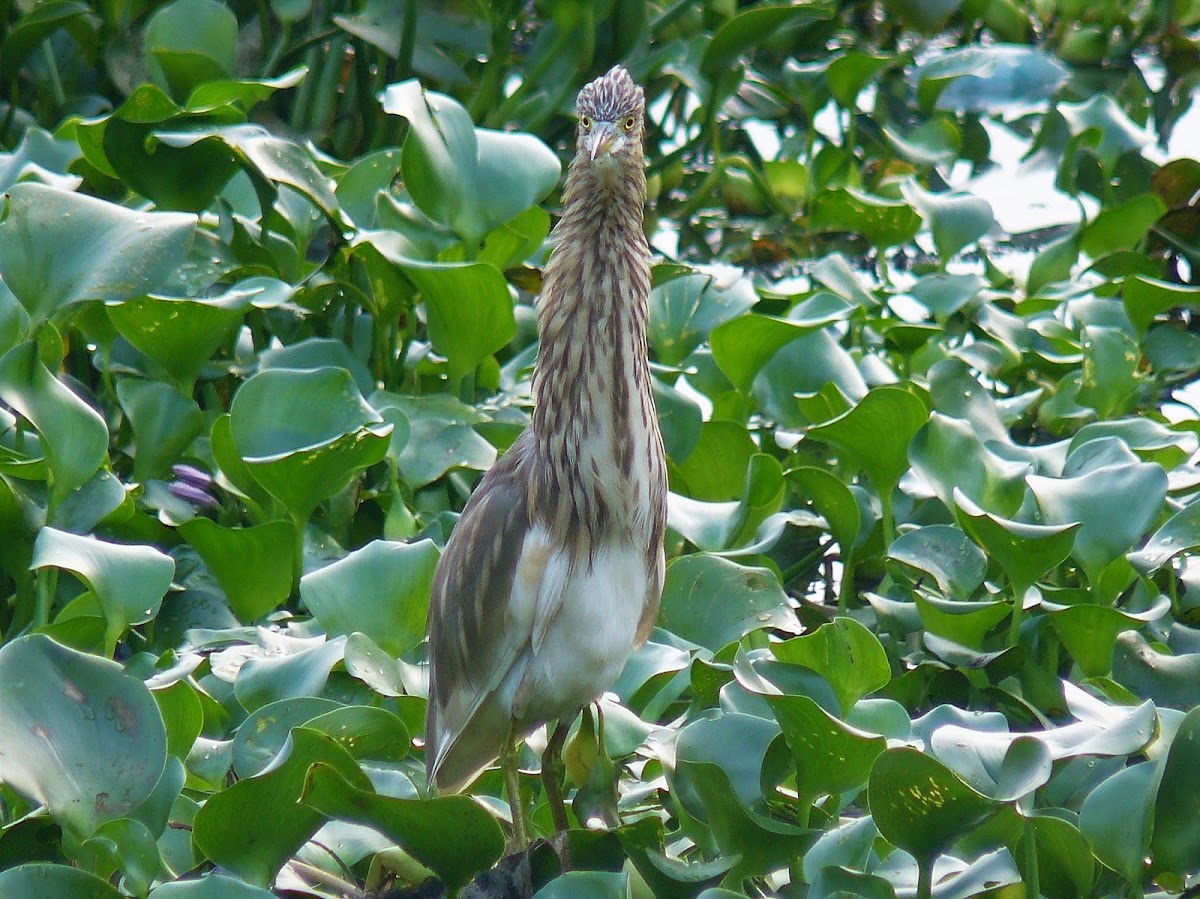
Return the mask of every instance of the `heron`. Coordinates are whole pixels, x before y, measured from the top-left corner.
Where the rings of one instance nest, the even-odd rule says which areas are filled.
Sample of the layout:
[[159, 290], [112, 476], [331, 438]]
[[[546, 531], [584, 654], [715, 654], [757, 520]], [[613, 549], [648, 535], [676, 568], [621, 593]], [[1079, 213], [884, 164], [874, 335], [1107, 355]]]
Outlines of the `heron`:
[[461, 792], [499, 758], [510, 806], [515, 844], [528, 845], [532, 833], [520, 797], [518, 763], [519, 744], [539, 727], [555, 725], [542, 759], [542, 780], [557, 834], [569, 828], [562, 792], [562, 748], [577, 713], [612, 686], [631, 652], [646, 640], [655, 622], [663, 585], [667, 484], [665, 457], [653, 399], [646, 340], [651, 253], [642, 227], [646, 192], [644, 165], [645, 93], [619, 65], [583, 87], [578, 97], [576, 151], [569, 167], [538, 307], [539, 351], [532, 382], [534, 406], [529, 426], [484, 476], [466, 504], [439, 561], [432, 584], [427, 631], [430, 667], [425, 746], [428, 783], [439, 793]]

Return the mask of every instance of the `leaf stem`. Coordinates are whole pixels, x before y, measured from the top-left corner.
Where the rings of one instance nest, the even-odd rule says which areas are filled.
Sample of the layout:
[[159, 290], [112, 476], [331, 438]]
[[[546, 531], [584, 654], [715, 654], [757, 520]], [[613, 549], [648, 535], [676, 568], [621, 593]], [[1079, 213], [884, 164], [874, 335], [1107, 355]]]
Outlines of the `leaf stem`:
[[1034, 823], [1032, 818], [1026, 817], [1023, 823], [1025, 843], [1025, 858], [1026, 896], [1036, 899], [1041, 895], [1040, 888], [1040, 873], [1038, 865], [1038, 856]]

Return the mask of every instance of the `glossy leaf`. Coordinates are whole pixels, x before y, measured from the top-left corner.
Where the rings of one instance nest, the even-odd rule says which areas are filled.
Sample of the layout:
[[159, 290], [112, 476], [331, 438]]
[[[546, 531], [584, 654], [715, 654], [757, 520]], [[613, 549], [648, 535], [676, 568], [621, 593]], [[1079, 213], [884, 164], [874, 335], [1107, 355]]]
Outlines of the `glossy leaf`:
[[767, 569], [746, 567], [716, 556], [704, 554], [694, 554], [675, 561], [668, 567], [659, 619], [660, 624], [679, 636], [715, 651], [739, 639], [748, 632], [787, 624], [791, 617], [785, 596], [775, 577]]
[[861, 698], [885, 685], [889, 678], [889, 666], [886, 655], [877, 637], [856, 620], [848, 617], [839, 617], [812, 632], [772, 645], [772, 654], [781, 661], [809, 668], [826, 678], [834, 688], [843, 712], [848, 712]]
[[14, 185], [7, 193], [7, 215], [0, 219], [0, 276], [37, 325], [58, 311], [83, 301], [119, 299], [160, 288], [185, 260], [193, 238], [197, 220], [191, 215], [161, 212], [136, 212], [102, 200], [31, 183]]
[[381, 648], [398, 657], [415, 647], [423, 639], [431, 584], [439, 553], [431, 541], [423, 540], [413, 544], [374, 541], [337, 562], [303, 577], [300, 582], [300, 598], [330, 636], [348, 635], [357, 631], [371, 635]]
[[387, 834], [412, 856], [436, 873], [451, 889], [463, 885], [477, 872], [489, 866], [499, 858], [504, 844], [499, 824], [471, 799], [461, 796], [449, 796], [430, 799], [400, 799], [376, 794], [357, 778], [350, 778], [339, 768], [322, 762], [309, 769], [304, 786], [302, 802], [328, 816], [370, 825]]
[[130, 625], [145, 623], [155, 616], [175, 574], [174, 560], [151, 546], [122, 545], [84, 537], [47, 527], [42, 530], [35, 541], [31, 569], [53, 567], [72, 572], [83, 581], [99, 603], [106, 620], [106, 647], [111, 652], [117, 640]]
[[[283, 864], [317, 831], [324, 819], [319, 812], [302, 804], [307, 771], [317, 764], [329, 767], [349, 789], [366, 789], [370, 783], [348, 753], [330, 737], [301, 728], [293, 730], [284, 754], [271, 769], [254, 777], [246, 778], [211, 796], [196, 814], [193, 829], [193, 838], [198, 849], [211, 861], [254, 885], [268, 887]], [[277, 817], [270, 828], [262, 829], [258, 814], [265, 808], [289, 809], [287, 814]]]
[[0, 751], [5, 759], [5, 783], [35, 803], [45, 805], [56, 822], [80, 840], [90, 835], [101, 823], [130, 814], [152, 793], [167, 759], [165, 730], [157, 705], [145, 685], [111, 661], [69, 649], [42, 635], [23, 636], [0, 648]]

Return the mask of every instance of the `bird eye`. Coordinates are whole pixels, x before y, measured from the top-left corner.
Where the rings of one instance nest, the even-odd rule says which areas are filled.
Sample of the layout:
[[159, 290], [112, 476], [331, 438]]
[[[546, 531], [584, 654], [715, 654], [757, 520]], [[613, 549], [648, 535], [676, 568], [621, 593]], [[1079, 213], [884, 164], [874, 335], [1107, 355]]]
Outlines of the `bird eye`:
[[626, 118], [623, 122], [623, 126], [626, 131], [632, 131], [636, 124], [636, 119], [632, 116]]
[[591, 130], [592, 122], [589, 116], [583, 115], [580, 119], [580, 124], [584, 131]]

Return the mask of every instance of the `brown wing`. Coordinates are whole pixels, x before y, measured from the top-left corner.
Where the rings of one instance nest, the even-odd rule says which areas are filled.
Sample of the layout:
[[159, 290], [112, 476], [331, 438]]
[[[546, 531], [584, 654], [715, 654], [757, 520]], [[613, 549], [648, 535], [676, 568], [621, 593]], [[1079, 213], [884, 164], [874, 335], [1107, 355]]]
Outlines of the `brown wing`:
[[425, 741], [428, 782], [444, 793], [460, 790], [497, 757], [511, 733], [511, 711], [496, 700], [495, 689], [528, 643], [529, 633], [515, 633], [510, 620], [510, 598], [518, 560], [529, 525], [525, 459], [534, 446], [527, 431], [486, 475], [464, 508], [436, 570], [432, 586], [427, 632], [429, 641], [430, 675]]

